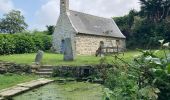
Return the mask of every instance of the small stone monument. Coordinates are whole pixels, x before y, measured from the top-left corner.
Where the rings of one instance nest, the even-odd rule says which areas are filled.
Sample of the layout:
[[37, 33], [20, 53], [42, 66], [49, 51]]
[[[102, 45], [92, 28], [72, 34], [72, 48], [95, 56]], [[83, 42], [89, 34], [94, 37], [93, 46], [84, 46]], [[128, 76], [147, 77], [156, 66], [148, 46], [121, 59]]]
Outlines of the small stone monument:
[[42, 60], [44, 52], [41, 50], [40, 49], [37, 53], [35, 60], [35, 64], [39, 65]]
[[72, 43], [71, 38], [66, 38], [64, 44], [64, 61], [73, 61], [75, 57], [74, 56], [72, 45]]

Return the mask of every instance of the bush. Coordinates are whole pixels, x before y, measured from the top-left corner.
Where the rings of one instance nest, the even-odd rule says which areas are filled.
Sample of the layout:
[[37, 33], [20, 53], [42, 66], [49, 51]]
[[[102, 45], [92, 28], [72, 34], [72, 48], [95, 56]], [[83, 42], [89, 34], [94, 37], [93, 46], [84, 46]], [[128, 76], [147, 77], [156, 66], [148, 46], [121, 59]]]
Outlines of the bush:
[[15, 47], [16, 45], [15, 49], [15, 53], [30, 53], [35, 51], [35, 44], [32, 38], [30, 37], [32, 36], [26, 35], [14, 35], [14, 37], [13, 37], [15, 41]]
[[43, 34], [27, 34], [29, 33], [25, 34], [24, 33], [22, 34], [0, 34], [0, 54], [11, 54], [18, 53], [16, 54], [24, 53], [28, 53], [37, 52], [38, 50], [42, 50], [47, 51], [45, 50], [50, 50], [50, 49], [52, 45], [51, 39], [52, 40], [50, 36]]
[[[112, 92], [110, 98], [110, 100], [159, 100], [170, 100], [170, 51], [166, 51], [167, 48], [169, 48], [169, 43], [167, 43], [163, 44], [164, 40], [160, 40], [159, 42], [161, 43], [161, 47], [164, 52], [165, 57], [160, 57], [155, 53], [159, 52], [158, 50], [154, 51], [150, 50], [145, 50], [147, 51], [140, 50], [142, 54], [137, 57], [136, 56], [132, 62], [126, 62], [123, 58], [119, 58], [119, 57], [115, 55], [115, 59], [114, 61], [115, 67], [114, 67], [107, 69], [106, 79], [105, 83], [106, 87], [110, 89]], [[120, 62], [122, 63], [120, 65], [119, 61]]]

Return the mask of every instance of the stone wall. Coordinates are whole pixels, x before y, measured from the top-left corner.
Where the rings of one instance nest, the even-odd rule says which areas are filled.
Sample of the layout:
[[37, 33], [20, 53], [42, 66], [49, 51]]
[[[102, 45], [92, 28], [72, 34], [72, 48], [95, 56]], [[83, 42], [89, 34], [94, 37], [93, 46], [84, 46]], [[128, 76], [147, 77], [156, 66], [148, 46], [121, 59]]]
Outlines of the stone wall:
[[92, 66], [56, 66], [55, 68], [54, 66], [53, 72], [53, 76], [56, 77], [77, 77], [75, 78], [87, 77], [96, 73], [94, 72], [96, 71], [94, 67]]
[[[65, 39], [66, 38], [71, 38], [72, 42], [73, 45], [74, 43], [74, 39], [76, 32], [72, 26], [72, 25], [69, 20], [68, 16], [65, 14], [64, 14], [60, 15], [60, 16], [56, 26], [55, 31], [53, 35], [53, 49], [58, 53], [60, 53], [61, 49], [61, 41]], [[73, 49], [75, 49], [74, 44], [73, 47], [72, 45]]]
[[18, 73], [16, 74], [21, 73], [31, 73], [32, 71], [31, 66], [29, 65], [17, 64], [9, 62], [0, 61], [0, 74], [11, 73]]
[[104, 43], [104, 46], [107, 47], [116, 47], [116, 40], [119, 40], [119, 46], [120, 48], [124, 48], [126, 47], [125, 43], [125, 39], [117, 38], [108, 37], [96, 36], [82, 34], [78, 34], [77, 36], [76, 34], [76, 54], [79, 55], [95, 55], [96, 51], [99, 47], [101, 41], [105, 42]]

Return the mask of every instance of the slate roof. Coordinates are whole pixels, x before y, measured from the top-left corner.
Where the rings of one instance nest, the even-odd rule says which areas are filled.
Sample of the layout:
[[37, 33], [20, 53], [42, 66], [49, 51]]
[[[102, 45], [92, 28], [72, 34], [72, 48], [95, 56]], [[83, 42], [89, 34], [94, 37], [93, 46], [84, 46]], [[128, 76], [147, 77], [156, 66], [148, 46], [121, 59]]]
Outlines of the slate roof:
[[76, 31], [80, 34], [82, 34], [96, 35], [103, 36], [113, 37], [122, 38], [126, 38], [119, 29], [117, 25], [116, 24], [113, 19], [105, 18], [100, 17], [92, 15], [79, 12], [70, 10], [68, 15], [71, 22]]

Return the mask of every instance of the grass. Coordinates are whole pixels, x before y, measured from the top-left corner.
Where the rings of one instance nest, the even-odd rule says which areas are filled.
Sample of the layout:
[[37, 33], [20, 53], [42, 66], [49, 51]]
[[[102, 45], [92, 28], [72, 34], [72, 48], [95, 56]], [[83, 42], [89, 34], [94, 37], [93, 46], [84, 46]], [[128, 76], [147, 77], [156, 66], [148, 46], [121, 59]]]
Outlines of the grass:
[[[101, 57], [89, 56], [77, 56], [75, 60], [73, 61], [63, 61], [63, 55], [59, 54], [45, 53], [42, 61], [42, 64], [47, 65], [78, 65], [76, 66], [81, 65], [92, 65], [99, 64]], [[4, 61], [13, 62], [20, 64], [33, 64], [35, 57], [36, 54], [34, 53], [30, 53], [32, 54], [20, 54], [6, 55], [0, 56], [0, 60]], [[131, 52], [126, 52], [124, 56], [122, 56], [122, 54], [119, 55], [123, 57], [123, 58], [128, 59], [132, 58], [135, 55], [140, 53], [136, 51], [129, 51]], [[110, 64], [114, 58], [115, 57], [109, 56], [107, 56], [106, 59], [107, 59]]]
[[[78, 65], [76, 66], [83, 65], [92, 65], [99, 64], [100, 62], [101, 57], [89, 56], [77, 56], [75, 60], [73, 61], [63, 61], [63, 55], [59, 54], [47, 53], [45, 53], [42, 61], [42, 64], [47, 65], [74, 65], [72, 66]], [[13, 62], [20, 64], [33, 64], [36, 54], [34, 53], [30, 53], [32, 54], [18, 54], [8, 55], [0, 56], [0, 60], [4, 61]], [[128, 62], [132, 60], [134, 57], [135, 56], [141, 54], [139, 51], [128, 51], [124, 53], [124, 57], [123, 54], [121, 54], [118, 56], [124, 59]], [[111, 56], [106, 56], [106, 60], [107, 58], [108, 63], [112, 63], [112, 62], [114, 59], [114, 57], [110, 55]], [[163, 51], [160, 51], [156, 54], [159, 56], [164, 56]]]
[[37, 79], [37, 77], [33, 75], [21, 75], [13, 74], [9, 74], [1, 75], [0, 73], [0, 90], [6, 88], [14, 86], [20, 83], [26, 82], [34, 79]]

